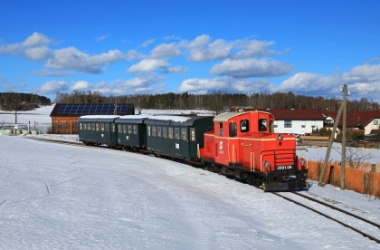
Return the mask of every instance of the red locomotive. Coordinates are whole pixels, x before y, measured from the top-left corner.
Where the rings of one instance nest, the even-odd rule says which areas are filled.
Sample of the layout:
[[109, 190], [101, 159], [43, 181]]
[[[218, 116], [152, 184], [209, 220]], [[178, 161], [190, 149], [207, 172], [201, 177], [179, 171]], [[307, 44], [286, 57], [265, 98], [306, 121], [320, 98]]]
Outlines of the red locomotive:
[[305, 160], [296, 156], [296, 141], [295, 136], [282, 134], [275, 134], [271, 131], [274, 118], [271, 113], [260, 111], [242, 112], [241, 113], [233, 112], [222, 113], [214, 118], [214, 130], [204, 134], [204, 148], [200, 149], [200, 156], [201, 160], [211, 165], [212, 169], [220, 170], [223, 174], [232, 175], [241, 180], [261, 187], [266, 191], [277, 191], [300, 190], [307, 188]]

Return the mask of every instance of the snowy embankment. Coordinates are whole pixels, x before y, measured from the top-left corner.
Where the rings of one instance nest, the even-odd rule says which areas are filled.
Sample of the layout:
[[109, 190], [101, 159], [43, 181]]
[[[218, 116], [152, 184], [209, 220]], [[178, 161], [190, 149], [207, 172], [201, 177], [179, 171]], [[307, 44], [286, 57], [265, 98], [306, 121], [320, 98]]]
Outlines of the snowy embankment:
[[[0, 136], [0, 221], [1, 227], [0, 240], [2, 249], [324, 249], [378, 249], [379, 245], [348, 229], [262, 190], [231, 180], [219, 175], [168, 160], [115, 150], [64, 145], [36, 141], [23, 137]], [[330, 187], [322, 189], [314, 185], [310, 191], [316, 195], [335, 195], [335, 199], [343, 203], [348, 202], [350, 207], [362, 213], [372, 214], [373, 220], [379, 221], [380, 201], [348, 191], [343, 192]]]

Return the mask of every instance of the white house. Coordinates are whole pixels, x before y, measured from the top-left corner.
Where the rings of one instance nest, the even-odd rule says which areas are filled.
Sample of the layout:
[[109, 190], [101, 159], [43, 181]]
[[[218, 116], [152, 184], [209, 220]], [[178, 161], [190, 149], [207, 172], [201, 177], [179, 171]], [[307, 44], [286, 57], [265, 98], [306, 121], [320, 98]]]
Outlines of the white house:
[[312, 109], [273, 109], [268, 111], [273, 114], [275, 118], [274, 125], [274, 132], [279, 133], [296, 134], [301, 135], [310, 134], [314, 131], [323, 128], [324, 124], [324, 120], [325, 118], [322, 113]]

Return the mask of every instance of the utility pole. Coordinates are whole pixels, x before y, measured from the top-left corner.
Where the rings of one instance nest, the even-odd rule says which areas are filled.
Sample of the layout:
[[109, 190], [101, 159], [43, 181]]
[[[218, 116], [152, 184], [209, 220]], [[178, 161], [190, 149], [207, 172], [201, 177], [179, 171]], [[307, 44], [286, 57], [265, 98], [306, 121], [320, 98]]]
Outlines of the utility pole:
[[328, 147], [325, 158], [324, 164], [321, 171], [318, 184], [319, 186], [323, 186], [324, 185], [323, 181], [327, 167], [328, 162], [330, 158], [330, 155], [333, 142], [340, 119], [341, 118], [343, 112], [342, 144], [342, 148], [341, 173], [341, 188], [344, 189], [345, 171], [346, 149], [346, 115], [347, 97], [348, 93], [347, 89], [347, 85], [344, 85], [343, 90], [343, 101], [340, 106], [336, 117], [335, 120], [332, 132], [330, 138]]
[[343, 107], [344, 105], [343, 112], [343, 116], [342, 143], [342, 150], [341, 169], [341, 174], [340, 179], [341, 189], [345, 189], [345, 175], [346, 149], [346, 123], [347, 103], [347, 98], [348, 92], [346, 83], [343, 88]]

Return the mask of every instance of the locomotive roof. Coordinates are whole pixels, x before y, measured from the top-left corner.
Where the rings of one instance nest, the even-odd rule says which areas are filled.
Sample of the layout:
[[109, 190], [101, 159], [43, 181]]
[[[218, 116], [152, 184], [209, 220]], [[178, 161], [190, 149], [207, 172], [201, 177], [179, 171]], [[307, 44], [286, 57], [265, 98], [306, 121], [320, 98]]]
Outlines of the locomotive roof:
[[216, 122], [226, 122], [232, 118], [237, 116], [249, 113], [257, 112], [270, 114], [270, 113], [262, 111], [248, 111], [246, 112], [228, 112], [222, 113], [216, 116], [215, 117], [213, 121]]
[[226, 122], [230, 119], [234, 117], [242, 114], [243, 114], [248, 112], [224, 112], [226, 113], [222, 113], [216, 116], [215, 117], [213, 121], [216, 122]]

